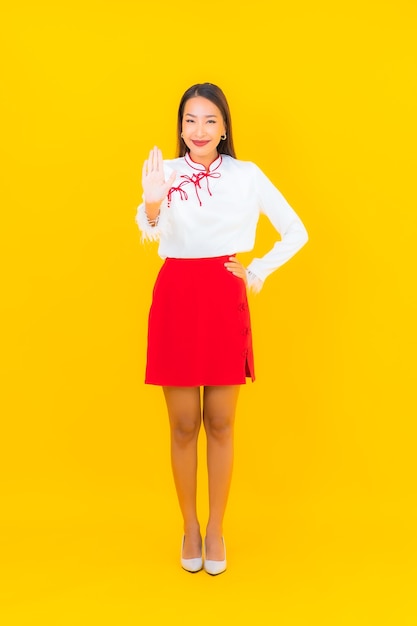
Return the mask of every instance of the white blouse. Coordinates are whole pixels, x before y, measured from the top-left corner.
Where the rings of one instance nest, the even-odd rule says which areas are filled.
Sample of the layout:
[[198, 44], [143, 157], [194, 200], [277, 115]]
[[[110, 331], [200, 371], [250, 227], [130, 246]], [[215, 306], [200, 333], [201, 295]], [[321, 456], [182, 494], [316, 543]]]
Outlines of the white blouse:
[[147, 218], [144, 201], [138, 206], [136, 221], [142, 233], [142, 239], [159, 240], [158, 254], [162, 258], [200, 258], [221, 256], [249, 251], [254, 247], [257, 223], [261, 213], [265, 214], [282, 238], [263, 257], [253, 259], [247, 268], [249, 286], [255, 291], [259, 291], [268, 275], [289, 260], [308, 240], [307, 232], [301, 220], [279, 191], [260, 169], [252, 162], [239, 161], [228, 155], [220, 155], [210, 166], [208, 172], [203, 165], [193, 162], [188, 153], [183, 157], [164, 161], [165, 179], [169, 178], [173, 170], [177, 173], [176, 179], [161, 207], [156, 225], [150, 224]]

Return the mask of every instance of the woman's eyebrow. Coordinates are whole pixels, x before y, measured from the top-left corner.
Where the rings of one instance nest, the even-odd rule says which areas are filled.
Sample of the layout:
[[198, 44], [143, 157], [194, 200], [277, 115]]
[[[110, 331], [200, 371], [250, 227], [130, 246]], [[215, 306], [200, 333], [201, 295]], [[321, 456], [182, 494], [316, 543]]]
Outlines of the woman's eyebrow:
[[[193, 117], [197, 117], [199, 116], [189, 113], [184, 114], [187, 116]], [[216, 117], [218, 116], [214, 114], [210, 114], [205, 116], [203, 117]]]

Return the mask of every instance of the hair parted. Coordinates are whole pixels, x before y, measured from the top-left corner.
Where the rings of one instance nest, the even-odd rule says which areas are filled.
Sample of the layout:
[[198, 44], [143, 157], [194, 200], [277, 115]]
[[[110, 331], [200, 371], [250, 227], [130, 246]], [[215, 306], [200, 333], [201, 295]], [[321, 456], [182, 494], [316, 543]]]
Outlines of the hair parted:
[[226, 130], [226, 140], [221, 140], [217, 148], [218, 153], [229, 155], [236, 158], [233, 142], [231, 118], [229, 106], [226, 98], [222, 90], [217, 86], [211, 83], [202, 83], [191, 86], [183, 95], [180, 102], [178, 111], [177, 132], [177, 156], [182, 157], [189, 151], [181, 136], [182, 128], [183, 114], [186, 102], [191, 98], [199, 96], [208, 99], [218, 107], [222, 115]]

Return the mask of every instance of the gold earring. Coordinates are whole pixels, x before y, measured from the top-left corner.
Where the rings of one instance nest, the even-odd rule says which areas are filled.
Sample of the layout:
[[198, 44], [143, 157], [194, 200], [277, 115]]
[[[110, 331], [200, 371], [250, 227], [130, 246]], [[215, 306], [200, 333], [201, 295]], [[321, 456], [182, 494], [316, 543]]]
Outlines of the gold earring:
[[225, 134], [221, 136], [221, 140], [224, 140], [222, 141], [226, 140], [227, 137], [226, 132]]

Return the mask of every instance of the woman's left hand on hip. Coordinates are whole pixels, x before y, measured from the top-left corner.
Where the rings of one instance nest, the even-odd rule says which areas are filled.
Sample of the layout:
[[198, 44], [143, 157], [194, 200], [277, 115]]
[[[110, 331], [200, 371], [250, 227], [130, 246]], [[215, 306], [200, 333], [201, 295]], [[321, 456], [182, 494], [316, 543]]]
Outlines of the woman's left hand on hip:
[[240, 278], [244, 281], [245, 285], [247, 285], [247, 277], [246, 268], [238, 261], [236, 257], [232, 256], [233, 257], [229, 257], [229, 261], [225, 263], [225, 268], [236, 276]]

